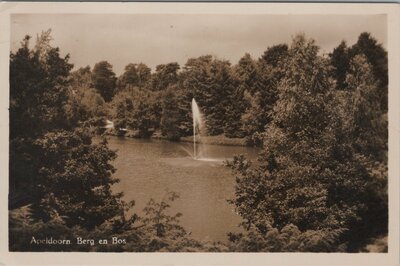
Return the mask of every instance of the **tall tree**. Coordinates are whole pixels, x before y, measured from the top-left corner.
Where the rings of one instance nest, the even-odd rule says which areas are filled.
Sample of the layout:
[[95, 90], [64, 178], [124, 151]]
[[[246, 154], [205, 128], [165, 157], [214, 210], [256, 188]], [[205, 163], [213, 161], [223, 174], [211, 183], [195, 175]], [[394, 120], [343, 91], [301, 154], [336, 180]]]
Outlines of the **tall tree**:
[[171, 140], [179, 140], [180, 137], [184, 135], [184, 122], [185, 116], [182, 109], [180, 108], [181, 102], [180, 104], [181, 96], [181, 92], [175, 85], [174, 87], [170, 87], [163, 93], [161, 107], [162, 111], [161, 116], [160, 127], [162, 135], [166, 137]]
[[139, 85], [138, 84], [138, 76], [136, 66], [136, 64], [127, 64], [129, 65], [125, 66], [124, 73], [118, 78], [117, 83], [119, 90], [122, 90], [129, 86], [131, 87]]
[[219, 60], [209, 55], [189, 59], [186, 64], [182, 73], [183, 86], [190, 91], [198, 103], [205, 116], [206, 121], [207, 133], [211, 135], [216, 135], [224, 133], [233, 137], [236, 132], [240, 131], [240, 110], [235, 110], [236, 101], [236, 81], [233, 76], [229, 61]]
[[[284, 65], [284, 76], [278, 88], [278, 99], [273, 110], [273, 119], [267, 127], [264, 137], [264, 149], [259, 159], [261, 166], [252, 169], [244, 158], [237, 158], [233, 165], [238, 172], [236, 192], [234, 203], [238, 212], [244, 219], [246, 227], [251, 232], [253, 227], [265, 242], [276, 228], [277, 234], [292, 224], [305, 234], [318, 234], [318, 241], [329, 239], [322, 250], [329, 251], [339, 250], [347, 245], [347, 250], [353, 250], [375, 230], [374, 223], [369, 221], [366, 214], [377, 206], [377, 201], [384, 206], [384, 197], [371, 196], [371, 188], [378, 183], [372, 172], [346, 138], [348, 113], [341, 110], [343, 116], [339, 116], [335, 101], [337, 97], [328, 76], [328, 61], [318, 55], [319, 47], [312, 41], [301, 35], [294, 38]], [[373, 98], [366, 96], [367, 106], [377, 102]], [[363, 86], [366, 92], [372, 89], [371, 84]], [[352, 246], [348, 245], [351, 241], [356, 244]], [[358, 120], [355, 125], [363, 125]], [[380, 132], [376, 137], [383, 138]], [[361, 136], [359, 131], [356, 135]]]
[[[59, 219], [71, 227], [76, 225], [91, 229], [122, 212], [121, 194], [113, 194], [110, 185], [118, 181], [110, 176], [114, 170], [110, 163], [115, 157], [115, 153], [108, 148], [105, 142], [97, 144], [92, 143], [91, 136], [87, 127], [81, 127], [78, 120], [69, 120], [68, 117], [78, 117], [70, 113], [75, 109], [68, 109], [70, 98], [73, 91], [69, 78], [72, 65], [68, 63], [69, 56], [62, 58], [59, 53], [59, 49], [51, 46], [50, 30], [38, 37], [37, 43], [33, 49], [28, 48], [30, 37], [25, 37], [21, 48], [15, 53], [11, 53], [10, 60], [10, 191], [10, 208], [18, 207], [18, 201], [13, 200], [21, 195], [26, 196], [24, 201], [30, 203], [30, 209], [33, 219], [46, 222], [52, 219]], [[22, 126], [28, 127], [22, 131]]]
[[350, 53], [353, 57], [358, 54], [364, 54], [371, 65], [373, 74], [375, 78], [378, 82], [378, 86], [380, 87], [379, 93], [380, 101], [381, 108], [383, 112], [387, 112], [388, 104], [388, 64], [387, 51], [383, 47], [376, 39], [372, 37], [370, 33], [364, 32], [359, 36], [356, 44], [351, 47]]
[[106, 102], [112, 101], [111, 100], [115, 93], [116, 85], [116, 81], [117, 79], [115, 74], [112, 69], [112, 65], [106, 61], [102, 61], [100, 62], [95, 64], [94, 68], [93, 69], [93, 78], [92, 76], [94, 86], [96, 90], [100, 93]]
[[50, 29], [37, 38], [37, 43], [34, 49], [30, 49], [29, 44], [31, 37], [27, 35], [21, 43], [21, 48], [10, 55], [10, 170], [9, 174], [11, 195], [17, 196], [18, 192], [23, 188], [27, 191], [32, 191], [36, 189], [35, 181], [37, 177], [38, 166], [37, 153], [38, 151], [34, 144], [34, 140], [39, 136], [50, 130], [56, 130], [62, 128], [70, 128], [75, 125], [69, 122], [68, 115], [64, 107], [68, 100], [67, 79], [72, 65], [68, 61], [70, 56], [60, 57], [58, 48], [53, 48], [49, 46], [50, 39]]
[[373, 74], [373, 68], [364, 55], [356, 55], [351, 61], [349, 65], [349, 69], [346, 81], [351, 94], [349, 98], [352, 102], [346, 103], [352, 107], [351, 114], [352, 114], [350, 123], [352, 132], [349, 134], [356, 152], [361, 153], [367, 156], [372, 156], [375, 160], [384, 161], [387, 159], [387, 120], [385, 123], [385, 117], [382, 113], [380, 93], [381, 89]]
[[331, 63], [333, 67], [332, 71], [332, 75], [336, 82], [336, 87], [339, 89], [349, 89], [348, 85], [346, 82], [346, 77], [348, 73], [350, 65], [350, 61], [357, 55], [362, 55], [366, 57], [368, 62], [372, 67], [372, 74], [377, 82], [377, 86], [380, 88], [377, 92], [380, 99], [379, 104], [383, 113], [386, 113], [388, 108], [387, 101], [388, 103], [388, 65], [387, 52], [380, 43], [367, 32], [364, 32], [359, 35], [357, 42], [351, 47], [347, 47], [344, 41], [341, 42], [339, 46], [334, 49], [330, 56]]
[[92, 74], [91, 70], [89, 66], [82, 68], [70, 73], [69, 98], [67, 105], [66, 103], [67, 114], [69, 114], [71, 120], [75, 120], [81, 122], [89, 122], [95, 126], [103, 126], [105, 121], [104, 117], [105, 117], [107, 113], [107, 109], [103, 98], [94, 88], [92, 80]]
[[251, 58], [250, 54], [246, 53], [239, 61], [237, 65], [233, 67], [235, 76], [238, 80], [240, 89], [242, 92], [247, 91], [253, 95], [258, 92], [262, 90], [262, 84], [258, 66], [256, 61]]
[[118, 92], [115, 96], [111, 103], [112, 109], [112, 118], [116, 129], [125, 128], [137, 130], [138, 136], [146, 138], [151, 136], [155, 130], [155, 129], [159, 127], [160, 119], [160, 105], [158, 93], [135, 87]]
[[349, 50], [345, 41], [342, 41], [338, 47], [334, 48], [333, 52], [329, 54], [332, 66], [333, 66], [332, 73], [332, 75], [336, 81], [336, 88], [339, 89], [347, 89], [346, 78], [347, 73], [348, 71], [350, 60]]
[[118, 78], [117, 85], [119, 90], [122, 90], [128, 87], [132, 88], [133, 87], [138, 87], [142, 88], [146, 86], [150, 80], [151, 76], [151, 69], [144, 64], [142, 63], [138, 63], [140, 64], [129, 64], [125, 66], [125, 70], [123, 74]]
[[144, 87], [150, 82], [151, 78], [151, 70], [147, 65], [143, 63], [139, 63], [136, 67], [138, 80], [137, 85], [137, 86], [142, 87]]
[[263, 54], [259, 60], [264, 62], [263, 63], [270, 65], [274, 67], [277, 67], [280, 63], [286, 57], [288, 53], [288, 45], [286, 44], [277, 44], [279, 45], [274, 45], [268, 48]]
[[[50, 31], [45, 31], [37, 40], [36, 48], [32, 50], [29, 49], [30, 36], [26, 36], [22, 42], [22, 46], [17, 52], [10, 55], [10, 137], [34, 137], [48, 130], [65, 127], [67, 119], [63, 108], [68, 98], [67, 83], [69, 72], [73, 65], [68, 62], [70, 56], [68, 55], [61, 59], [58, 48], [49, 48], [48, 45]], [[46, 51], [42, 51], [42, 46]]]
[[[326, 78], [326, 62], [318, 56], [319, 47], [315, 45], [314, 41], [306, 39], [303, 35], [299, 35], [294, 38], [290, 48], [288, 58], [285, 62], [284, 75], [278, 87], [278, 99], [273, 110], [273, 118], [267, 128], [264, 141], [265, 151], [264, 157], [267, 181], [270, 185], [268, 198], [266, 204], [269, 208], [267, 216], [271, 217], [274, 225], [280, 229], [291, 222], [302, 230], [323, 228], [327, 212], [324, 200], [328, 191], [320, 182], [321, 174], [314, 159], [324, 156], [326, 145], [329, 140], [322, 136], [328, 123], [326, 119], [328, 111], [325, 105], [327, 99], [326, 95], [330, 85]], [[287, 191], [283, 195], [281, 191]]]
[[[370, 236], [378, 235], [387, 233], [388, 212], [387, 185], [388, 174], [387, 169], [387, 153], [388, 149], [387, 142], [387, 119], [386, 115], [382, 114], [378, 90], [380, 90], [378, 83], [375, 79], [372, 71], [372, 67], [364, 55], [357, 55], [350, 61], [349, 68], [346, 80], [348, 87], [348, 91], [337, 91], [330, 107], [336, 118], [332, 123], [338, 144], [335, 148], [335, 153], [336, 157], [351, 161], [347, 156], [351, 152], [353, 155], [352, 160], [358, 163], [360, 172], [364, 173], [364, 179], [360, 181], [360, 187], [364, 189], [363, 193], [357, 196], [362, 199], [363, 205], [359, 214], [359, 219], [350, 225], [350, 229], [347, 237], [354, 243], [362, 242]], [[345, 197], [348, 192], [339, 190], [336, 195], [339, 197]], [[356, 174], [351, 180], [355, 180]]]
[[235, 108], [237, 116], [235, 120], [238, 125], [235, 127], [240, 127], [240, 133], [238, 132], [235, 134], [238, 136], [243, 136], [246, 132], [248, 136], [254, 132], [250, 133], [249, 124], [252, 123], [254, 117], [250, 117], [245, 114], [245, 111], [251, 109], [254, 103], [253, 96], [262, 90], [262, 84], [258, 66], [256, 62], [251, 58], [250, 54], [246, 53], [233, 68], [233, 76], [237, 81], [238, 83], [236, 91], [236, 95], [234, 95], [235, 102], [231, 103]]
[[134, 96], [134, 110], [132, 114], [132, 118], [127, 125], [132, 128], [138, 130], [139, 137], [147, 138], [151, 136], [157, 128], [159, 128], [161, 114], [161, 110], [160, 106], [159, 97], [157, 93], [145, 91], [138, 91]]
[[71, 72], [71, 86], [74, 88], [78, 87], [81, 88], [88, 89], [86, 88], [91, 88], [93, 87], [92, 76], [92, 72], [90, 66], [86, 66], [86, 67], [79, 68], [78, 70]]
[[157, 64], [155, 72], [152, 76], [151, 81], [151, 89], [157, 91], [165, 90], [170, 86], [176, 84], [178, 81], [178, 72], [180, 68], [179, 64], [175, 62], [171, 63], [158, 65]]
[[279, 83], [283, 76], [282, 65], [285, 61], [288, 53], [288, 48], [286, 44], [280, 44], [268, 48], [257, 62], [254, 62], [252, 66], [247, 68], [249, 73], [253, 73], [251, 77], [247, 82], [249, 89], [246, 90], [245, 98], [248, 103], [245, 111], [241, 118], [244, 132], [246, 136], [246, 140], [249, 145], [262, 146], [264, 132], [266, 127], [271, 121], [272, 110], [277, 99], [277, 88]]

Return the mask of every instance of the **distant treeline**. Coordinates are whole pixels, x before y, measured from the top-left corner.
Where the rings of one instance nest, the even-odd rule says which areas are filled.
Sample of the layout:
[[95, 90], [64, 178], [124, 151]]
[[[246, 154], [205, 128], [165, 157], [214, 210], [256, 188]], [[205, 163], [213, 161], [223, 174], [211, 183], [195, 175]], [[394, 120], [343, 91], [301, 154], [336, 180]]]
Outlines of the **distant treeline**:
[[[60, 247], [37, 247], [28, 244], [33, 234], [42, 237], [49, 235], [72, 238], [76, 236], [108, 238], [115, 235], [128, 240], [128, 245], [116, 247], [110, 246], [87, 248], [102, 251], [277, 251], [350, 252], [359, 251], [376, 239], [387, 235], [388, 214], [387, 189], [387, 100], [388, 87], [387, 52], [369, 33], [362, 33], [355, 44], [349, 47], [343, 41], [328, 55], [322, 55], [314, 41], [302, 35], [295, 36], [290, 44], [279, 44], [268, 48], [259, 59], [253, 59], [247, 53], [235, 64], [207, 55], [190, 59], [182, 68], [176, 63], [157, 66], [153, 72], [143, 63], [128, 65], [118, 78], [107, 61], [72, 72], [69, 56], [61, 57], [59, 49], [51, 46], [50, 30], [39, 35], [34, 47], [30, 48], [30, 36], [25, 37], [19, 49], [10, 55], [10, 250], [52, 250]], [[166, 211], [177, 195], [169, 193], [169, 200], [162, 202], [150, 201], [143, 216], [129, 215], [135, 202], [127, 203], [122, 200], [122, 193], [112, 193], [111, 186], [118, 181], [112, 175], [116, 169], [111, 165], [117, 154], [108, 148], [106, 139], [93, 141], [91, 129], [104, 127], [106, 119], [113, 120], [116, 129], [125, 128], [134, 130], [139, 137], [149, 137], [157, 131], [169, 139], [176, 140], [192, 132], [190, 103], [194, 96], [205, 115], [208, 135], [223, 134], [227, 137], [245, 137], [249, 144], [263, 147], [256, 166], [240, 155], [229, 163], [236, 176], [235, 197], [230, 201], [243, 219], [244, 234], [229, 234], [229, 244], [204, 243], [193, 240], [179, 224], [180, 214], [170, 216]], [[66, 250], [81, 250], [82, 247], [71, 246]]]
[[[135, 130], [138, 137], [149, 137], [157, 130], [161, 131], [162, 135], [173, 140], [192, 134], [190, 102], [195, 98], [205, 116], [208, 135], [216, 135], [223, 134], [227, 137], [245, 137], [249, 145], [262, 146], [261, 136], [271, 119], [272, 111], [278, 98], [278, 86], [287, 69], [289, 49], [287, 44], [279, 44], [267, 48], [260, 58], [254, 59], [248, 54], [244, 55], [235, 66], [231, 62], [206, 55], [189, 59], [183, 67], [175, 62], [159, 65], [153, 71], [143, 63], [132, 63], [127, 65], [124, 72], [118, 77], [114, 74], [111, 64], [106, 61], [98, 62], [92, 69], [88, 66], [71, 73], [71, 87], [76, 95], [76, 103], [81, 110], [80, 120], [84, 121], [90, 118], [106, 117], [114, 122], [116, 130], [122, 128]], [[326, 58], [327, 75], [332, 79], [332, 86], [338, 90], [347, 91], [352, 89], [346, 80], [352, 59], [359, 55], [364, 55], [372, 68], [372, 73], [379, 85], [379, 103], [383, 111], [387, 110], [387, 59], [386, 52], [369, 33], [362, 33], [356, 43], [349, 48], [343, 40]]]

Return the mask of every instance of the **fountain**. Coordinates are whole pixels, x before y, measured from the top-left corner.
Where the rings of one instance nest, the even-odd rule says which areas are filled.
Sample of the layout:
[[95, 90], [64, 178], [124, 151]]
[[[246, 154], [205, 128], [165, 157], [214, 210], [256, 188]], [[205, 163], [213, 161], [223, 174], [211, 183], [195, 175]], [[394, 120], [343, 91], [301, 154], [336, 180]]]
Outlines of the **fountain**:
[[193, 127], [193, 158], [196, 159], [198, 158], [198, 152], [196, 148], [196, 134], [198, 135], [197, 138], [198, 140], [200, 136], [200, 130], [202, 126], [202, 120], [200, 111], [198, 106], [197, 103], [193, 97], [192, 102], [192, 107]]
[[192, 102], [192, 106], [193, 128], [193, 154], [192, 158], [196, 160], [196, 161], [213, 162], [220, 162], [224, 160], [222, 159], [214, 158], [210, 158], [208, 155], [207, 150], [207, 146], [206, 145], [202, 145], [201, 140], [201, 134], [205, 134], [206, 129], [205, 126], [202, 115], [195, 99], [193, 97]]

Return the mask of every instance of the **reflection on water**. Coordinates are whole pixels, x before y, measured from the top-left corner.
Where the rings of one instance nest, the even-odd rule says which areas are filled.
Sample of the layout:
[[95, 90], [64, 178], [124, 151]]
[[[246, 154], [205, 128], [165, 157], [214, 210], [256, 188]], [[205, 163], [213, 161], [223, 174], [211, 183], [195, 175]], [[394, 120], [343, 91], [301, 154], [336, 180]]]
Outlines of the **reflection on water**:
[[240, 217], [234, 212], [233, 207], [225, 201], [232, 198], [234, 194], [234, 178], [230, 169], [223, 165], [223, 161], [241, 153], [246, 155], [250, 158], [255, 158], [257, 151], [253, 148], [213, 145], [207, 145], [207, 152], [209, 158], [201, 160], [194, 160], [188, 151], [192, 150], [191, 144], [154, 140], [145, 140], [111, 137], [108, 142], [111, 149], [118, 149], [118, 157], [114, 164], [117, 169], [115, 176], [121, 180], [114, 187], [115, 191], [123, 191], [125, 200], [136, 200], [135, 211], [141, 215], [141, 211], [150, 198], [160, 200], [164, 195], [166, 190], [177, 192], [181, 197], [172, 204], [172, 213], [182, 212], [181, 223], [186, 229], [191, 232], [193, 237], [202, 240], [227, 241], [226, 233], [239, 230]]

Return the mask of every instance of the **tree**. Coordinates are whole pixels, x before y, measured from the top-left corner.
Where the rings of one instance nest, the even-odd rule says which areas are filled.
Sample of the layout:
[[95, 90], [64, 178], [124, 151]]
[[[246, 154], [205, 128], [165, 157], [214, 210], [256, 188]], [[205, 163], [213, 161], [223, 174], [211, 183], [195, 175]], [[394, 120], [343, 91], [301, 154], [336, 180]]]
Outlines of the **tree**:
[[[285, 61], [284, 76], [278, 87], [278, 99], [273, 109], [272, 122], [267, 126], [264, 138], [264, 148], [259, 160], [261, 166], [253, 168], [244, 157], [237, 157], [232, 165], [237, 173], [236, 195], [233, 201], [239, 214], [244, 218], [244, 227], [249, 230], [254, 227], [263, 237], [275, 228], [280, 232], [291, 223], [303, 233], [314, 231], [323, 236], [324, 232], [329, 232], [333, 238], [329, 241], [336, 244], [329, 251], [342, 249], [347, 243], [347, 250], [354, 250], [364, 240], [374, 232], [373, 223], [368, 223], [367, 212], [377, 204], [371, 198], [371, 188], [377, 182], [362, 159], [346, 139], [346, 119], [337, 115], [337, 109], [333, 108], [335, 96], [328, 74], [328, 61], [318, 55], [318, 48], [313, 41], [299, 35], [294, 38]], [[367, 97], [372, 105], [377, 102]], [[366, 222], [369, 226], [360, 226]]]
[[191, 93], [198, 103], [205, 116], [207, 130], [207, 134], [216, 135], [224, 133], [230, 136], [234, 136], [240, 129], [240, 110], [234, 109], [237, 103], [236, 81], [233, 77], [229, 61], [218, 60], [209, 55], [189, 59], [185, 65], [182, 75], [182, 86]]
[[155, 130], [155, 129], [159, 127], [160, 119], [160, 104], [158, 101], [158, 96], [157, 92], [153, 92], [135, 87], [117, 93], [111, 103], [112, 109], [112, 118], [116, 129], [123, 128], [127, 128], [137, 130], [137, 136], [147, 138], [151, 136]]
[[246, 143], [251, 146], [262, 147], [263, 138], [262, 136], [265, 130], [265, 126], [267, 125], [268, 113], [263, 110], [261, 98], [260, 93], [256, 93], [253, 97], [250, 93], [245, 93], [244, 98], [248, 105], [246, 109], [241, 117], [242, 129], [244, 133], [246, 139]]
[[87, 67], [78, 69], [70, 74], [69, 99], [65, 107], [66, 108], [71, 120], [75, 120], [81, 123], [87, 122], [94, 126], [104, 126], [105, 118], [107, 115], [107, 109], [103, 97], [94, 88], [92, 80], [92, 73], [90, 68], [88, 65]]
[[365, 174], [363, 185], [365, 191], [363, 202], [365, 205], [363, 212], [361, 212], [359, 221], [353, 224], [348, 237], [357, 243], [357, 241], [363, 243], [369, 237], [387, 233], [388, 213], [387, 183], [388, 179], [387, 158], [388, 145], [387, 124], [387, 117], [381, 112], [378, 82], [376, 81], [372, 72], [372, 66], [368, 63], [367, 58], [363, 55], [356, 55], [351, 61], [349, 65], [349, 69], [346, 81], [348, 85], [348, 91], [344, 92], [337, 92], [331, 107], [332, 111], [338, 119], [334, 123], [341, 123], [335, 127], [342, 129], [336, 131], [336, 138], [340, 139], [341, 145], [336, 148], [336, 155], [340, 157], [352, 151], [354, 158], [358, 163]]
[[128, 124], [128, 122], [131, 118], [133, 110], [133, 106], [134, 104], [133, 99], [131, 93], [130, 93], [132, 89], [126, 89], [128, 90], [119, 91], [114, 97], [111, 103], [111, 110], [112, 108], [111, 117], [112, 121], [113, 119], [114, 127], [117, 131], [122, 128], [127, 128]]
[[[88, 128], [82, 125], [78, 119], [67, 119], [71, 117], [79, 117], [75, 114], [67, 114], [77, 109], [69, 109], [70, 98], [73, 91], [70, 87], [73, 83], [69, 78], [72, 65], [68, 63], [69, 55], [64, 58], [60, 57], [58, 48], [50, 47], [50, 30], [38, 37], [37, 45], [33, 49], [29, 48], [29, 37], [25, 38], [20, 49], [15, 53], [11, 53], [10, 60], [10, 141], [10, 194], [12, 198], [17, 198], [21, 195], [26, 196], [23, 203], [29, 203], [34, 220], [46, 222], [56, 219], [60, 219], [70, 227], [79, 226], [91, 229], [116, 216], [124, 206], [121, 200], [122, 194], [112, 194], [111, 185], [117, 181], [110, 176], [114, 170], [110, 163], [115, 157], [115, 153], [107, 148], [106, 141], [93, 145]], [[18, 201], [10, 201], [10, 208], [18, 207]], [[22, 125], [28, 126], [22, 131]]]
[[367, 59], [368, 63], [372, 65], [372, 74], [377, 82], [377, 86], [380, 88], [377, 92], [380, 99], [379, 103], [381, 107], [381, 112], [386, 113], [388, 108], [387, 104], [388, 100], [387, 98], [388, 88], [388, 64], [387, 53], [380, 43], [378, 43], [376, 39], [372, 37], [370, 33], [364, 32], [359, 35], [357, 42], [352, 47], [347, 47], [345, 42], [343, 40], [338, 47], [336, 47], [330, 55], [331, 63], [333, 67], [332, 72], [333, 79], [335, 78], [338, 89], [348, 89], [348, 85], [346, 83], [346, 76], [350, 66], [350, 62], [356, 55], [364, 55]]
[[48, 131], [63, 128], [70, 128], [74, 125], [74, 121], [70, 121], [64, 106], [68, 100], [67, 79], [72, 65], [68, 61], [70, 56], [60, 57], [58, 48], [49, 47], [50, 37], [50, 30], [43, 32], [38, 38], [34, 49], [29, 49], [30, 36], [26, 36], [21, 44], [22, 47], [10, 55], [10, 170], [9, 174], [10, 186], [10, 192], [13, 197], [10, 202], [10, 207], [19, 202], [19, 198], [24, 197], [31, 192], [34, 196], [38, 167], [37, 155], [41, 152], [34, 145], [34, 139]]
[[258, 66], [256, 61], [251, 58], [250, 54], [246, 53], [239, 61], [237, 65], [234, 68], [234, 76], [238, 79], [240, 88], [242, 92], [246, 91], [253, 95], [258, 92], [262, 90], [262, 84]]
[[151, 69], [141, 62], [140, 64], [129, 64], [125, 67], [125, 71], [118, 79], [118, 86], [119, 90], [122, 90], [128, 87], [140, 87], [142, 88], [146, 86], [149, 81], [151, 77]]
[[123, 90], [124, 89], [128, 86], [137, 86], [138, 82], [138, 77], [137, 73], [136, 66], [135, 64], [127, 64], [129, 65], [125, 66], [125, 70], [123, 74], [118, 78], [118, 86], [119, 90]]
[[[271, 119], [272, 110], [277, 99], [277, 88], [279, 83], [283, 76], [282, 65], [286, 58], [288, 53], [288, 48], [286, 44], [280, 44], [268, 48], [258, 62], [254, 62], [252, 67], [247, 67], [249, 73], [253, 73], [250, 80], [246, 82], [248, 88], [244, 96], [247, 102], [247, 106], [241, 118], [243, 128], [241, 129], [245, 132], [246, 140], [248, 144], [260, 147], [262, 146], [262, 136], [265, 131], [265, 127], [270, 123]], [[246, 76], [251, 77], [248, 73], [247, 75]]]
[[280, 230], [271, 227], [265, 235], [254, 228], [250, 228], [247, 233], [231, 234], [229, 235], [230, 239], [229, 246], [230, 251], [249, 252], [331, 252], [336, 251], [343, 252], [345, 251], [342, 246], [338, 247], [337, 234], [328, 230], [308, 230], [304, 232], [300, 231], [294, 224], [288, 224]]
[[[30, 51], [29, 46], [30, 37], [26, 36], [21, 44], [22, 46], [15, 54], [11, 52], [10, 59], [10, 138], [25, 137], [34, 137], [48, 130], [69, 126], [63, 108], [68, 99], [68, 92], [66, 86], [69, 72], [73, 65], [68, 62], [69, 54], [62, 58], [60, 57], [58, 48], [51, 48], [44, 42], [49, 42], [50, 30], [43, 33], [38, 39], [34, 49]], [[41, 49], [47, 49], [43, 52]]]
[[90, 66], [85, 66], [87, 67], [82, 67], [75, 71], [71, 72], [70, 77], [71, 79], [70, 83], [72, 88], [85, 88], [83, 89], [93, 88], [92, 76], [92, 72]]
[[[238, 125], [235, 125], [237, 131], [235, 135], [242, 137], [245, 133], [247, 136], [252, 134], [255, 132], [250, 132], [249, 128], [249, 124], [252, 123], [257, 114], [252, 113], [250, 116], [250, 111], [247, 111], [248, 115], [245, 114], [246, 110], [250, 110], [253, 107], [257, 108], [259, 106], [253, 106], [255, 103], [253, 95], [257, 94], [262, 90], [263, 84], [262, 84], [258, 66], [256, 62], [251, 58], [250, 54], [246, 53], [239, 61], [237, 65], [233, 67], [233, 77], [238, 81], [238, 86], [236, 90], [236, 95], [232, 98], [236, 101], [231, 103], [233, 107], [234, 105], [236, 111], [233, 120]], [[238, 128], [240, 128], [240, 133]]]
[[110, 64], [106, 61], [102, 61], [100, 62], [95, 64], [94, 68], [93, 69], [93, 78], [92, 76], [94, 86], [95, 88], [100, 94], [104, 99], [107, 102], [111, 101], [111, 100], [115, 93], [116, 85], [116, 79], [117, 81], [115, 74], [112, 70], [112, 65]]
[[356, 44], [351, 47], [350, 53], [353, 57], [358, 54], [364, 54], [371, 65], [373, 74], [378, 83], [379, 91], [380, 103], [382, 112], [387, 112], [388, 104], [388, 63], [387, 52], [382, 46], [382, 44], [379, 44], [376, 39], [372, 37], [370, 33], [364, 32], [359, 36]]
[[387, 53], [381, 44], [379, 44], [377, 40], [371, 36], [371, 34], [366, 32], [362, 32], [359, 36], [356, 44], [351, 47], [351, 52], [350, 52], [353, 56], [359, 54], [364, 54], [371, 65], [373, 73], [378, 82], [382, 85], [387, 84], [388, 80], [388, 72]]
[[167, 89], [170, 85], [175, 85], [178, 81], [178, 71], [180, 68], [179, 64], [175, 62], [171, 63], [158, 65], [156, 67], [155, 73], [152, 75], [151, 80], [151, 89], [157, 91], [159, 91]]
[[160, 122], [160, 116], [161, 111], [160, 108], [160, 104], [157, 98], [154, 94], [148, 94], [142, 93], [137, 95], [136, 103], [134, 106], [134, 110], [132, 119], [128, 125], [133, 128], [138, 130], [138, 133], [140, 137], [146, 138], [150, 137], [159, 126]]
[[261, 57], [260, 60], [261, 61], [266, 64], [270, 65], [273, 67], [277, 67], [280, 63], [288, 54], [288, 45], [286, 44], [277, 44], [279, 45], [274, 45], [268, 48]]
[[162, 135], [166, 137], [171, 140], [179, 140], [181, 136], [185, 135], [184, 129], [185, 117], [186, 119], [184, 112], [187, 110], [182, 110], [180, 100], [183, 97], [179, 94], [183, 93], [176, 87], [169, 87], [162, 96], [161, 111], [162, 109], [160, 126]]
[[362, 55], [356, 55], [351, 61], [349, 65], [349, 69], [346, 81], [350, 92], [348, 106], [352, 107], [351, 114], [350, 129], [349, 136], [357, 153], [361, 153], [367, 156], [371, 156], [376, 160], [384, 162], [387, 158], [386, 152], [388, 147], [387, 140], [387, 124], [384, 117], [381, 112], [380, 99], [380, 89], [378, 83], [374, 77], [372, 67], [368, 62], [366, 57]]
[[151, 77], [151, 70], [148, 66], [143, 63], [139, 63], [136, 67], [138, 80], [137, 82], [137, 86], [142, 87], [148, 86], [147, 85], [149, 81], [150, 83]]
[[342, 41], [338, 47], [334, 48], [333, 52], [329, 54], [332, 66], [333, 66], [332, 73], [333, 78], [336, 80], [336, 88], [339, 89], [347, 89], [346, 78], [347, 73], [348, 71], [350, 60], [349, 49], [348, 49], [345, 41]]
[[119, 202], [121, 195], [112, 193], [110, 186], [119, 180], [112, 178], [112, 174], [115, 170], [110, 163], [116, 156], [115, 152], [108, 149], [105, 141], [98, 144], [93, 144], [89, 132], [85, 128], [72, 131], [65, 131], [49, 132], [41, 138], [37, 139], [35, 143], [42, 152], [38, 160], [42, 162], [40, 168], [37, 181], [39, 185], [39, 192], [42, 196], [40, 200], [34, 204], [33, 208], [35, 217], [46, 222], [57, 215], [62, 216], [67, 226], [79, 225], [88, 229], [92, 229], [97, 226], [119, 214], [120, 210], [120, 206]]

